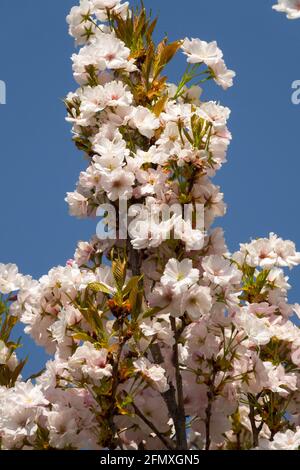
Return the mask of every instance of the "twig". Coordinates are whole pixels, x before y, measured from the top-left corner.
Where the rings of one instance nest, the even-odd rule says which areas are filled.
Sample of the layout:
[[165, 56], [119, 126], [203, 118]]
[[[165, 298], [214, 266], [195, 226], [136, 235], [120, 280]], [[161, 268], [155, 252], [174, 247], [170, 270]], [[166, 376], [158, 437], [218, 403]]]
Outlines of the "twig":
[[206, 417], [205, 424], [206, 436], [206, 440], [205, 449], [207, 452], [210, 448], [211, 443], [210, 430], [211, 419], [212, 409], [212, 400], [213, 396], [210, 391], [207, 392], [208, 400], [208, 405], [205, 411]]
[[210, 381], [208, 385], [209, 389], [207, 393], [208, 403], [208, 405], [205, 411], [206, 417], [205, 422], [206, 438], [205, 451], [209, 451], [211, 443], [211, 437], [210, 433], [211, 429], [211, 425], [212, 407], [214, 399], [214, 385], [216, 373], [217, 372], [213, 371], [211, 380]]
[[131, 268], [133, 277], [134, 276], [140, 276], [141, 274], [141, 255], [139, 250], [135, 250], [132, 245], [130, 240], [128, 240], [128, 245], [127, 243], [128, 248], [128, 252], [129, 264]]
[[177, 448], [180, 450], [187, 450], [188, 446], [187, 444], [186, 429], [186, 420], [184, 402], [183, 386], [181, 373], [180, 369], [179, 358], [178, 344], [180, 333], [181, 332], [177, 332], [176, 325], [176, 320], [174, 317], [170, 317], [172, 329], [174, 333], [175, 342], [173, 348], [173, 360], [175, 369], [175, 373], [177, 390], [177, 425], [175, 424], [177, 444]]
[[255, 408], [253, 404], [251, 403], [251, 399], [252, 399], [251, 395], [248, 395], [249, 405], [249, 418], [251, 425], [253, 441], [253, 446], [254, 448], [258, 446], [259, 441], [259, 437], [260, 431], [261, 431], [263, 426], [263, 422], [260, 423], [259, 427], [256, 426], [255, 413]]
[[[176, 428], [177, 412], [176, 391], [174, 386], [172, 382], [168, 380], [169, 389], [165, 392], [161, 393], [161, 395], [165, 402], [172, 420], [173, 418], [174, 425]], [[154, 344], [150, 345], [150, 350], [154, 360], [156, 364], [160, 365], [164, 362], [162, 354], [160, 348], [158, 344]]]
[[241, 431], [238, 431], [236, 434], [237, 446], [237, 450], [241, 450]]
[[155, 425], [146, 418], [137, 407], [134, 403], [132, 405], [134, 409], [136, 415], [146, 423], [149, 428], [153, 431], [165, 446], [168, 450], [174, 450], [173, 446], [171, 444], [158, 430]]
[[121, 357], [124, 344], [124, 339], [122, 339], [122, 332], [123, 328], [121, 325], [119, 335], [119, 346], [116, 359], [113, 364], [112, 377], [113, 378], [112, 382], [111, 401], [111, 405], [109, 411], [108, 421], [112, 434], [112, 443], [114, 439], [115, 441], [115, 436], [118, 435], [118, 443], [120, 446], [121, 450], [123, 449], [122, 442], [119, 436], [114, 422], [114, 418], [115, 402], [118, 385], [118, 379], [119, 365]]

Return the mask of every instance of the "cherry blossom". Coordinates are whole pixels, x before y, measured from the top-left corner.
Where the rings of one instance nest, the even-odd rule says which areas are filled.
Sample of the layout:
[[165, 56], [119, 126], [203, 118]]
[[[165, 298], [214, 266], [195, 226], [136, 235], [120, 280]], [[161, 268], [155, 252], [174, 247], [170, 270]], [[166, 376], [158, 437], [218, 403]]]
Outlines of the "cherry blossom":
[[280, 12], [286, 13], [288, 19], [296, 19], [300, 18], [300, 1], [298, 0], [278, 0], [278, 4], [274, 5], [273, 4], [273, 9]]

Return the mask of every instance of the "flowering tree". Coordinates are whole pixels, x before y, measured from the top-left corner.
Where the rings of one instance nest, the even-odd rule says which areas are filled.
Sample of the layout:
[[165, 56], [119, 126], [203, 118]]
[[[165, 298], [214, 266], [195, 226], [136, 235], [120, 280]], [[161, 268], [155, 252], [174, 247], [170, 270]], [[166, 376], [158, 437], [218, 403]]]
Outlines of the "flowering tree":
[[[283, 270], [300, 264], [300, 255], [293, 244], [274, 235], [242, 244], [238, 252], [230, 254], [226, 248], [222, 228], [211, 228], [215, 218], [225, 214], [223, 194], [210, 180], [224, 163], [231, 136], [226, 126], [230, 110], [215, 103], [202, 101], [200, 85], [211, 79], [225, 89], [232, 85], [234, 72], [228, 70], [216, 42], [187, 39], [171, 42], [165, 37], [157, 46], [152, 39], [156, 21], [148, 17], [144, 8], [134, 11], [118, 0], [82, 0], [79, 6], [72, 8], [68, 20], [71, 34], [82, 48], [72, 57], [74, 74], [80, 88], [65, 99], [69, 120], [73, 125], [74, 142], [87, 158], [87, 170], [81, 173], [76, 191], [67, 195], [71, 215], [89, 218], [102, 213], [106, 236], [79, 243], [74, 258], [63, 267], [54, 268], [38, 281], [20, 274], [14, 265], [0, 265], [0, 434], [2, 449], [207, 449], [233, 450], [262, 449], [297, 449], [300, 444], [299, 384], [300, 376], [300, 331], [290, 318], [295, 313], [300, 315], [300, 305], [288, 305], [287, 292], [290, 286]], [[25, 331], [54, 358], [46, 364], [43, 372], [25, 381], [21, 375], [25, 362], [18, 362], [16, 351], [20, 345], [10, 340], [11, 331], [18, 321], [25, 325]], [[180, 49], [186, 55], [188, 64], [179, 84], [168, 83], [164, 69]], [[119, 236], [125, 215], [118, 210], [126, 200], [131, 236]], [[203, 228], [196, 225], [197, 211], [203, 207]], [[166, 207], [172, 207], [168, 218], [162, 216]], [[184, 217], [184, 209], [189, 207], [191, 217]]]

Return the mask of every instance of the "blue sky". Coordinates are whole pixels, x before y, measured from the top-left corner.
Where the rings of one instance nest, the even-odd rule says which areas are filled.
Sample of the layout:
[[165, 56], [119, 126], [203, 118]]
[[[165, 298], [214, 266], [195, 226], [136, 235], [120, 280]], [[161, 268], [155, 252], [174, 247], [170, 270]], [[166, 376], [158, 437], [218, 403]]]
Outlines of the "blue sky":
[[[295, 240], [300, 251], [299, 190], [300, 161], [299, 156], [300, 106], [291, 103], [291, 85], [294, 80], [300, 80], [300, 21], [288, 21], [285, 16], [272, 11], [271, 7], [275, 0], [254, 0], [247, 2], [232, 0], [186, 0], [182, 2], [171, 0], [145, 0], [145, 5], [159, 15], [157, 39], [168, 33], [171, 40], [188, 36], [217, 41], [224, 52], [226, 63], [238, 73], [234, 87], [225, 92], [212, 83], [205, 88], [204, 98], [218, 100], [232, 109], [230, 128], [233, 134], [233, 141], [228, 154], [228, 161], [215, 180], [222, 188], [229, 209], [225, 219], [219, 219], [219, 225], [224, 227], [228, 244], [232, 251], [238, 248], [238, 244], [253, 237], [264, 236], [273, 231], [285, 238]], [[21, 272], [39, 277], [55, 265], [62, 264], [73, 255], [77, 240], [89, 239], [95, 232], [96, 221], [80, 221], [70, 217], [64, 199], [66, 191], [73, 191], [79, 172], [86, 166], [84, 160], [71, 141], [70, 126], [64, 121], [65, 113], [62, 98], [76, 87], [72, 77], [70, 57], [74, 50], [73, 40], [68, 36], [65, 17], [76, 0], [29, 0], [23, 1], [0, 0], [0, 80], [5, 80], [7, 87], [7, 105], [0, 106], [1, 166], [0, 200], [1, 204], [0, 262], [18, 264]], [[178, 80], [184, 67], [184, 58], [179, 56], [169, 68], [170, 81]], [[293, 289], [290, 297], [293, 302], [300, 299], [299, 270], [291, 274]], [[43, 355], [38, 351], [27, 370], [31, 372], [42, 366]], [[24, 338], [27, 352], [36, 351], [29, 340]]]

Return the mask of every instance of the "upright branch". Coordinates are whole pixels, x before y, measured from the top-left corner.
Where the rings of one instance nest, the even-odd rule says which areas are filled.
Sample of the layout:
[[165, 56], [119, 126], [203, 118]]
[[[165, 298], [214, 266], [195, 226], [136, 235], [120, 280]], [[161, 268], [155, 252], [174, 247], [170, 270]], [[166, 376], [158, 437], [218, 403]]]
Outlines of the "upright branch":
[[210, 450], [211, 442], [211, 427], [212, 411], [213, 403], [215, 399], [215, 392], [214, 385], [216, 374], [217, 373], [213, 370], [211, 377], [208, 382], [207, 399], [208, 402], [205, 411], [205, 437], [206, 435], [205, 444], [205, 449], [206, 451]]
[[253, 397], [250, 395], [248, 395], [249, 403], [249, 418], [251, 426], [252, 434], [252, 442], [253, 448], [257, 447], [259, 443], [259, 435], [262, 429], [263, 425], [263, 420], [258, 426], [257, 424], [256, 417], [255, 400], [253, 403]]
[[186, 429], [186, 417], [184, 405], [184, 396], [182, 378], [180, 367], [179, 358], [179, 352], [178, 348], [179, 344], [180, 334], [176, 326], [176, 322], [175, 318], [171, 318], [171, 324], [172, 330], [174, 334], [173, 359], [175, 370], [176, 383], [177, 397], [177, 408], [175, 424], [176, 433], [177, 449], [183, 450], [187, 450], [188, 446], [187, 442]]

